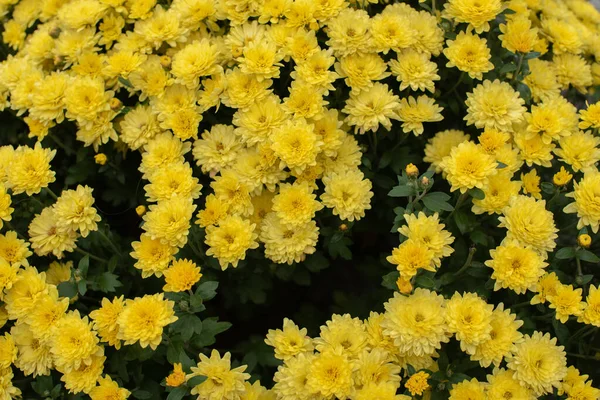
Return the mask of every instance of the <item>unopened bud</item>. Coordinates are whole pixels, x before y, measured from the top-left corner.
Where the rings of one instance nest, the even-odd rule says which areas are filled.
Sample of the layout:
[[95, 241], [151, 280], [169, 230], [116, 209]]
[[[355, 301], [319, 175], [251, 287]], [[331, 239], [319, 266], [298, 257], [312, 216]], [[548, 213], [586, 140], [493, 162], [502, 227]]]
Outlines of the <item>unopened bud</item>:
[[579, 245], [580, 246], [584, 248], [589, 248], [592, 242], [592, 239], [590, 235], [586, 234], [582, 234], [578, 236], [577, 241]]
[[160, 57], [160, 63], [164, 69], [170, 66], [171, 64], [171, 59], [169, 56], [165, 55], [164, 55]]
[[422, 186], [428, 186], [430, 182], [429, 178], [425, 176], [421, 179], [421, 182]]
[[339, 226], [339, 230], [342, 231], [342, 232], [347, 230], [348, 228], [349, 227], [345, 224], [343, 223]]
[[62, 31], [60, 27], [55, 27], [48, 32], [49, 36], [50, 36], [54, 39], [56, 39], [60, 36], [61, 32]]
[[121, 101], [117, 98], [112, 98], [109, 103], [110, 107], [113, 111], [117, 111], [121, 109], [123, 105]]
[[94, 156], [95, 163], [101, 165], [105, 165], [107, 161], [107, 156], [103, 153], [99, 153]]
[[136, 210], [137, 215], [141, 217], [142, 216], [146, 213], [146, 207], [144, 205], [141, 205], [137, 206], [135, 210]]
[[413, 164], [411, 163], [406, 166], [405, 170], [408, 176], [412, 178], [416, 178], [418, 176], [419, 172], [418, 168]]
[[397, 279], [396, 283], [399, 291], [403, 294], [410, 294], [412, 291], [413, 287], [409, 279], [405, 278], [401, 276]]

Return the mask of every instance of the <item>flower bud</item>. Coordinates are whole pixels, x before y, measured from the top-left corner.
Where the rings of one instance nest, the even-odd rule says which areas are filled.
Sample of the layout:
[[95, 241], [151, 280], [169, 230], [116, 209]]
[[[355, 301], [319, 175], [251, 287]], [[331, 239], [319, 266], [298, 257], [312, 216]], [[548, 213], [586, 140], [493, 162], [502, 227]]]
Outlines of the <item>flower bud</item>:
[[107, 161], [107, 156], [103, 153], [99, 153], [94, 156], [95, 163], [101, 165], [105, 165]]
[[415, 178], [419, 175], [419, 171], [417, 167], [413, 164], [411, 163], [406, 166], [405, 170], [407, 174], [410, 178]]
[[587, 234], [582, 234], [578, 236], [577, 241], [579, 245], [580, 246], [584, 248], [589, 248], [592, 242], [591, 236]]
[[348, 230], [348, 226], [346, 224], [342, 223], [339, 227], [339, 230], [343, 232]]
[[109, 103], [111, 110], [116, 111], [117, 111], [121, 109], [123, 105], [121, 101], [117, 98], [112, 98]]
[[400, 276], [396, 282], [397, 286], [399, 290], [402, 294], [410, 294], [412, 291], [413, 287], [409, 279], [403, 278], [405, 277]]
[[430, 181], [428, 177], [424, 176], [421, 180], [421, 185], [425, 187], [429, 185]]
[[137, 206], [135, 210], [136, 210], [137, 215], [141, 217], [142, 216], [146, 213], [146, 207], [144, 205], [141, 205]]
[[171, 59], [169, 56], [165, 55], [164, 55], [160, 57], [160, 63], [163, 68], [165, 68], [169, 67], [171, 63]]

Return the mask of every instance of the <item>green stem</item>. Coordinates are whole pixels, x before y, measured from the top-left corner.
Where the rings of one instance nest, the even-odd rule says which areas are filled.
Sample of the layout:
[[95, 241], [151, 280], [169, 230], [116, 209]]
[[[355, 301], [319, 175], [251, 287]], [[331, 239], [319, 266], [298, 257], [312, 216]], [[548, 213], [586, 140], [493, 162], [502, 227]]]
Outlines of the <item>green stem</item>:
[[472, 246], [469, 250], [469, 251], [467, 259], [461, 268], [455, 273], [455, 277], [460, 275], [466, 271], [471, 265], [474, 255], [476, 251], [476, 247]]
[[17, 233], [17, 236], [23, 239], [27, 240], [27, 238], [14, 228], [14, 226], [8, 221], [4, 221], [4, 223], [8, 229]]
[[437, 19], [436, 6], [436, 0], [432, 0], [432, 12], [435, 18], [436, 17]]
[[461, 193], [461, 194], [457, 200], [456, 204], [455, 204], [454, 208], [448, 216], [446, 217], [445, 222], [449, 221], [450, 219], [457, 210], [461, 207], [465, 200], [468, 196], [468, 194], [466, 191], [465, 193]]
[[597, 356], [592, 356], [584, 355], [573, 353], [567, 353], [568, 356], [582, 359], [591, 360], [597, 360], [599, 359], [595, 357]]
[[464, 78], [465, 72], [462, 72], [459, 78], [452, 88], [446, 92], [446, 95], [453, 92], [462, 82], [463, 78]]
[[106, 263], [108, 263], [108, 260], [105, 259], [94, 255], [76, 246], [75, 251], [85, 256], [87, 256], [91, 259], [101, 262]]
[[113, 243], [111, 239], [100, 229], [97, 230], [99, 231], [97, 231], [102, 238], [107, 242], [115, 253], [120, 257], [121, 255], [121, 253], [117, 246]]
[[510, 306], [510, 309], [514, 309], [526, 306], [531, 305], [530, 301], [526, 301], [524, 302], [518, 303]]
[[48, 187], [43, 188], [45, 189], [45, 190], [55, 201], [58, 200], [58, 196]]
[[521, 53], [519, 57], [517, 68], [515, 71], [512, 81], [514, 84], [517, 80], [517, 78], [520, 72], [521, 67], [523, 62], [524, 57], [524, 53]]
[[74, 152], [61, 141], [54, 135], [53, 134], [49, 134], [48, 137], [49, 137], [61, 148], [69, 155], [73, 154]]

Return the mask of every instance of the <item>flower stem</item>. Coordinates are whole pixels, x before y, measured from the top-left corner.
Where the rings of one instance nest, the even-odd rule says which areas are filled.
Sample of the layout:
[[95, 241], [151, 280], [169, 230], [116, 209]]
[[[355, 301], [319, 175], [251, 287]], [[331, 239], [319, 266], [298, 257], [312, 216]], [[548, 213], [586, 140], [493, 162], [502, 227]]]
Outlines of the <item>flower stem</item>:
[[17, 236], [23, 239], [26, 239], [24, 235], [23, 235], [15, 229], [13, 225], [8, 221], [4, 221], [4, 223], [8, 229], [17, 233]]
[[455, 274], [455, 276], [458, 276], [465, 272], [471, 265], [473, 258], [474, 255], [476, 251], [476, 247], [475, 246], [471, 246], [469, 250], [469, 251], [467, 259], [463, 265]]
[[48, 187], [43, 188], [45, 189], [45, 190], [55, 201], [58, 200], [58, 196]]
[[517, 81], [517, 78], [520, 72], [522, 65], [524, 57], [524, 53], [521, 53], [519, 57], [519, 60], [517, 65], [517, 69], [516, 69], [512, 80], [513, 84]]
[[100, 229], [97, 230], [99, 231], [97, 231], [102, 238], [107, 242], [115, 253], [120, 257], [121, 255], [121, 253], [119, 249], [118, 248], [108, 236]]
[[445, 93], [447, 94], [451, 93], [461, 84], [465, 74], [465, 72], [462, 72], [459, 78], [452, 88]]
[[101, 262], [106, 263], [108, 263], [108, 260], [105, 259], [94, 255], [76, 246], [75, 251], [85, 256], [87, 256], [91, 259]]
[[461, 193], [461, 194], [457, 200], [456, 204], [455, 204], [454, 208], [447, 217], [446, 216], [445, 222], [448, 222], [455, 212], [461, 207], [468, 195], [466, 191], [465, 193]]

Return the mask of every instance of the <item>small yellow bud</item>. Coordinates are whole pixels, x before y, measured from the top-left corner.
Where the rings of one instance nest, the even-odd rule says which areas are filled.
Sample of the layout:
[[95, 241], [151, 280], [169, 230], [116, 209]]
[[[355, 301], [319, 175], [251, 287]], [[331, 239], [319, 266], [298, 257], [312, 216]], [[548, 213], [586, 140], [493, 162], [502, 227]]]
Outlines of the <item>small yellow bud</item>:
[[146, 213], [146, 207], [144, 205], [141, 205], [137, 206], [135, 210], [136, 210], [137, 215], [141, 217], [142, 216]]
[[577, 239], [579, 246], [584, 247], [582, 248], [587, 248], [591, 245], [592, 241], [592, 239], [590, 235], [586, 234], [580, 234]]
[[553, 183], [557, 186], [564, 186], [569, 183], [572, 178], [572, 174], [571, 174], [563, 167], [561, 167], [560, 171], [556, 173], [553, 177]]
[[48, 32], [49, 36], [53, 38], [53, 39], [57, 39], [60, 35], [62, 30], [58, 27], [54, 27]]
[[343, 223], [339, 226], [339, 230], [342, 231], [342, 232], [347, 230], [348, 228], [349, 227], [345, 224]]
[[161, 64], [163, 68], [165, 68], [169, 67], [171, 63], [171, 59], [169, 56], [165, 55], [164, 55], [160, 57], [160, 64]]
[[428, 177], [424, 176], [421, 181], [422, 186], [428, 186], [430, 182]]
[[174, 368], [172, 372], [168, 377], [167, 375], [166, 382], [167, 386], [172, 387], [177, 387], [183, 384], [186, 380], [186, 376], [184, 372], [183, 373], [182, 364], [180, 363], [175, 363]]
[[409, 279], [405, 278], [401, 276], [397, 279], [396, 283], [399, 290], [402, 294], [408, 294], [412, 293], [413, 287]]
[[111, 110], [116, 111], [120, 110], [122, 107], [123, 106], [121, 101], [117, 98], [112, 98], [109, 103]]
[[415, 178], [418, 176], [419, 172], [418, 168], [413, 164], [411, 163], [407, 165], [405, 170], [407, 174], [410, 178]]
[[99, 153], [94, 156], [95, 163], [101, 165], [105, 165], [107, 161], [108, 160], [106, 155], [103, 153]]

